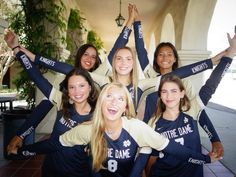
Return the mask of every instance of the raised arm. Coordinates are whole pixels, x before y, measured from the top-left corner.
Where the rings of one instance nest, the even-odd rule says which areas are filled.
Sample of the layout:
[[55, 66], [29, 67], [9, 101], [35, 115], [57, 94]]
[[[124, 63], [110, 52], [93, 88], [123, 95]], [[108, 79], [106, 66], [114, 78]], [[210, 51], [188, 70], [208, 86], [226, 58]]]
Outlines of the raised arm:
[[37, 56], [28, 50], [21, 46], [20, 45], [18, 40], [18, 36], [12, 31], [8, 29], [7, 28], [4, 32], [4, 39], [9, 47], [16, 53], [20, 50], [28, 56], [28, 60], [29, 58], [31, 61], [41, 65], [45, 67], [60, 73], [66, 74], [72, 70], [73, 68], [74, 67], [68, 64], [51, 59], [47, 59], [47, 58], [41, 56]]
[[133, 23], [133, 12], [130, 5], [128, 7], [128, 12], [129, 16], [125, 26], [124, 27], [116, 40], [109, 54], [108, 53], [108, 58], [110, 65], [112, 65], [112, 61], [115, 53], [117, 50], [118, 49], [125, 46], [128, 42], [129, 37], [132, 30], [131, 31], [131, 27]]
[[16, 55], [17, 58], [20, 62], [31, 79], [48, 99], [52, 102], [55, 97], [55, 93], [60, 92], [56, 90], [48, 80], [44, 78], [39, 70], [29, 59], [22, 51], [19, 51]]
[[225, 73], [228, 69], [232, 61], [232, 59], [228, 57], [223, 57], [220, 62], [216, 67], [211, 74], [209, 78], [206, 82], [201, 88], [199, 92], [199, 95], [202, 102], [205, 106], [208, 103], [214, 93]]
[[[235, 34], [233, 38], [230, 38], [229, 34], [227, 34], [230, 47], [226, 50], [225, 55], [220, 61], [220, 62], [213, 71], [203, 87], [200, 90], [199, 95], [202, 102], [205, 106], [207, 104], [211, 97], [214, 93], [225, 73], [228, 69], [229, 68], [232, 61], [232, 58], [235, 56], [236, 52], [236, 36]], [[218, 155], [216, 156], [219, 157], [223, 156], [224, 152], [224, 150], [216, 131], [213, 126], [204, 109], [200, 114], [199, 118], [199, 122], [208, 135], [212, 144], [212, 152], [214, 152]]]
[[135, 18], [134, 23], [133, 25], [134, 29], [135, 45], [139, 61], [141, 67], [145, 74], [147, 73], [147, 69], [149, 65], [149, 61], [146, 49], [145, 48], [144, 42], [143, 35], [139, 13], [136, 6], [134, 4], [133, 9], [134, 7]]

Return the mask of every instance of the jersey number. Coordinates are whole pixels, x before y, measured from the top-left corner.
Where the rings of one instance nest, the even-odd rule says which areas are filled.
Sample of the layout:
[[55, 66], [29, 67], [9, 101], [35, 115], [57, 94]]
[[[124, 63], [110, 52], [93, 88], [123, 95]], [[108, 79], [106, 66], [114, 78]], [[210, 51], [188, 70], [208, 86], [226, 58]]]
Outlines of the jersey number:
[[182, 144], [180, 145], [184, 145], [184, 138], [178, 138], [174, 140], [177, 141], [175, 142]]
[[115, 172], [117, 169], [118, 164], [116, 160], [109, 160], [108, 163], [108, 170], [111, 172]]

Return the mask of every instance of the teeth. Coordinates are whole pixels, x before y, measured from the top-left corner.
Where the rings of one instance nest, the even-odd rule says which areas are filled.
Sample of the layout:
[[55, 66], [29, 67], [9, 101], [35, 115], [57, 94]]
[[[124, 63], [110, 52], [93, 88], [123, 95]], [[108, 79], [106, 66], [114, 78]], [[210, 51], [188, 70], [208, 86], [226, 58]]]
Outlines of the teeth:
[[164, 64], [168, 64], [168, 62], [161, 62]]
[[83, 98], [82, 97], [82, 95], [78, 96], [73, 96], [77, 99]]
[[129, 67], [120, 67], [120, 70], [125, 70]]
[[117, 110], [113, 108], [108, 108], [108, 112], [112, 114], [118, 113], [117, 112]]

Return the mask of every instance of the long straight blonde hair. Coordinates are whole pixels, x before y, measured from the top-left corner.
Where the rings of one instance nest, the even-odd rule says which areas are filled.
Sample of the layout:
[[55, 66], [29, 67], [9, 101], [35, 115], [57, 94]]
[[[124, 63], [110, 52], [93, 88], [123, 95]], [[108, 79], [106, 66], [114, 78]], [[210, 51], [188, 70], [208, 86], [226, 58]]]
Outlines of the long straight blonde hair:
[[115, 82], [119, 82], [118, 78], [118, 74], [115, 68], [115, 60], [117, 56], [117, 54], [120, 50], [124, 49], [129, 51], [131, 53], [133, 60], [133, 68], [130, 74], [131, 82], [134, 88], [134, 92], [135, 102], [134, 104], [136, 108], [138, 104], [138, 78], [137, 65], [137, 61], [135, 56], [134, 53], [130, 47], [124, 46], [126, 47], [124, 47], [117, 49], [114, 55], [112, 62], [112, 81]]
[[92, 165], [94, 170], [97, 171], [104, 168], [103, 162], [104, 163], [107, 157], [107, 143], [105, 137], [104, 138], [105, 132], [105, 119], [101, 109], [104, 99], [107, 95], [108, 91], [113, 87], [118, 88], [124, 90], [124, 91], [126, 98], [127, 104], [127, 108], [125, 112], [125, 115], [129, 118], [135, 117], [135, 112], [132, 99], [131, 98], [130, 94], [125, 86], [124, 87], [121, 83], [113, 82], [104, 87], [101, 92], [98, 98], [97, 104], [93, 115], [93, 122], [91, 140], [91, 151], [93, 159]]

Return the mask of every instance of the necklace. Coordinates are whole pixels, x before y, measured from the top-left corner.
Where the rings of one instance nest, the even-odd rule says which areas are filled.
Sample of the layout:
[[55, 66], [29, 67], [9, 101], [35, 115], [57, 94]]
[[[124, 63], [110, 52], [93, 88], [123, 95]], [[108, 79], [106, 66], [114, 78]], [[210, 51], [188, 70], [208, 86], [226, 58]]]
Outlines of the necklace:
[[107, 130], [106, 128], [105, 132], [106, 132], [108, 136], [114, 136], [118, 134], [119, 134], [120, 130]]
[[110, 130], [106, 130], [106, 132], [108, 135], [112, 135], [117, 131]]

